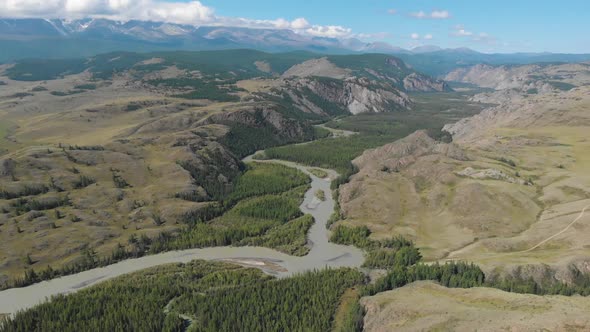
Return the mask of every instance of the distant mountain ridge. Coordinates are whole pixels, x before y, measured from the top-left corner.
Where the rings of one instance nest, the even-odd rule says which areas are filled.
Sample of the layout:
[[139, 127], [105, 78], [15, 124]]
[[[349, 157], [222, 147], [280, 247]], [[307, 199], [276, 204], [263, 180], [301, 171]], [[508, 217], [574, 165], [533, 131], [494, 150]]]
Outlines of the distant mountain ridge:
[[482, 63], [494, 65], [505, 64], [527, 64], [539, 62], [578, 62], [590, 60], [590, 55], [584, 54], [523, 53], [509, 54], [484, 54], [467, 48], [443, 49], [434, 45], [424, 45], [409, 50], [382, 42], [364, 42], [356, 38], [332, 38], [312, 36], [285, 29], [261, 29], [213, 26], [197, 26], [135, 20], [123, 22], [104, 19], [87, 19], [74, 20], [48, 19], [0, 19], [0, 63], [13, 61], [26, 58], [72, 58], [87, 57], [115, 51], [144, 52], [180, 50], [219, 50], [245, 48], [271, 52], [285, 52], [299, 50], [328, 54], [380, 53], [398, 56], [416, 70], [432, 76], [442, 77], [453, 70]]
[[[173, 50], [212, 50], [246, 48], [275, 52], [299, 50], [339, 54], [371, 48], [367, 44], [357, 39], [341, 39], [317, 37], [300, 34], [290, 30], [278, 29], [257, 29], [233, 27], [217, 27], [182, 25], [169, 23], [137, 21], [120, 22], [103, 19], [62, 20], [52, 19], [0, 19], [0, 43], [7, 52], [0, 55], [0, 61], [12, 61], [17, 59], [34, 57], [43, 58], [56, 58], [89, 56], [112, 51], [150, 51]], [[70, 48], [77, 43], [90, 46], [77, 49]], [[56, 47], [48, 47], [49, 40]], [[97, 42], [90, 45], [89, 41]]]

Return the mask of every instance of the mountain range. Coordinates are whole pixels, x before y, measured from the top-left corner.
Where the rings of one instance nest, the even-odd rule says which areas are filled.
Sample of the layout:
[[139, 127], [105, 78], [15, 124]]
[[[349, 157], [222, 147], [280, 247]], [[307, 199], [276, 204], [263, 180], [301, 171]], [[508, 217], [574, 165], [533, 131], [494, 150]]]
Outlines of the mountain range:
[[68, 58], [85, 57], [115, 51], [128, 51], [141, 52], [175, 50], [214, 50], [246, 48], [272, 52], [281, 52], [301, 50], [327, 54], [380, 53], [397, 55], [417, 70], [430, 75], [441, 77], [458, 68], [484, 63], [493, 65], [512, 64], [524, 64], [540, 62], [577, 62], [590, 60], [590, 54], [523, 53], [511, 54], [484, 54], [467, 48], [445, 49], [432, 45], [419, 46], [411, 50], [404, 49], [384, 42], [364, 42], [355, 38], [332, 38], [311, 36], [284, 29], [259, 29], [232, 27], [183, 25], [159, 22], [133, 21], [122, 22], [104, 19], [88, 19], [74, 20], [46, 19], [0, 19], [0, 63], [26, 58]]

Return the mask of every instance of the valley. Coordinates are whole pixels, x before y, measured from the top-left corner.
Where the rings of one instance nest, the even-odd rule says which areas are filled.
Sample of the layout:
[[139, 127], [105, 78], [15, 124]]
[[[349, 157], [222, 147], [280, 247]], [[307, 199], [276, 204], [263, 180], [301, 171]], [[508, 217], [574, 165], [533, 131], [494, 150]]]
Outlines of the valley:
[[490, 278], [506, 276], [530, 278], [542, 283], [572, 282], [576, 270], [587, 274], [587, 247], [583, 239], [588, 216], [582, 212], [589, 202], [586, 193], [589, 184], [587, 180], [588, 87], [582, 84], [568, 91], [555, 91], [534, 95], [502, 89], [475, 95], [472, 100], [493, 103], [480, 113], [446, 126], [445, 130], [453, 135], [452, 143], [439, 144], [422, 132], [412, 134], [396, 142], [366, 152], [353, 162], [359, 170], [340, 190], [339, 200], [343, 216], [342, 224], [353, 226], [369, 226], [375, 239], [381, 235], [397, 233], [415, 241], [428, 261], [464, 261], [475, 262], [482, 267]]
[[[0, 324], [1, 331], [74, 330], [85, 320], [98, 329], [229, 331], [237, 325], [252, 330], [292, 330], [379, 331], [393, 329], [468, 329], [480, 324], [479, 313], [492, 322], [491, 329], [527, 325], [506, 307], [530, 315], [530, 324], [552, 323], [557, 328], [585, 329], [589, 322], [558, 314], [566, 309], [580, 315], [585, 312], [583, 296], [590, 294], [589, 248], [586, 239], [590, 198], [588, 138], [590, 95], [583, 64], [505, 66], [478, 65], [446, 74], [453, 84], [419, 73], [396, 57], [378, 54], [321, 56], [306, 52], [270, 53], [247, 50], [199, 52], [113, 53], [74, 60], [26, 60], [0, 68], [0, 172], [0, 312], [11, 317]], [[125, 300], [114, 293], [130, 287], [138, 294]], [[253, 311], [265, 319], [262, 325], [249, 318]], [[292, 305], [297, 318], [280, 308]], [[70, 313], [62, 320], [54, 319], [61, 311]], [[150, 313], [139, 303], [150, 301]], [[92, 316], [104, 311], [104, 320]], [[441, 313], [440, 306], [454, 307]]]
[[[258, 244], [257, 242], [240, 244], [234, 247], [222, 247], [213, 245], [213, 248], [179, 250], [147, 256], [140, 258], [124, 260], [114, 264], [39, 283], [26, 287], [0, 291], [0, 312], [14, 314], [18, 311], [32, 307], [55, 295], [72, 293], [119, 276], [161, 265], [176, 263], [188, 263], [196, 259], [201, 260], [223, 261], [260, 269], [266, 273], [284, 278], [306, 272], [331, 267], [360, 267], [363, 261], [363, 253], [355, 247], [329, 243], [327, 222], [334, 209], [335, 202], [331, 195], [330, 184], [332, 179], [337, 177], [337, 173], [329, 170], [323, 170], [330, 175], [326, 178], [319, 178], [309, 172], [311, 168], [288, 162], [270, 160], [263, 163], [283, 164], [301, 171], [311, 178], [311, 185], [307, 191], [299, 209], [307, 216], [311, 216], [314, 222], [312, 226], [304, 229], [302, 245], [308, 249], [302, 257], [292, 256], [293, 252], [276, 251], [261, 247], [249, 246]], [[325, 201], [319, 201], [315, 196], [316, 190], [323, 190], [326, 194]], [[256, 163], [247, 156], [246, 161]]]
[[[305, 255], [310, 220], [295, 209], [306, 189], [304, 180], [296, 180], [292, 186], [263, 185], [269, 189], [249, 192], [242, 188], [262, 186], [266, 178], [253, 174], [274, 172], [272, 168], [259, 171], [244, 164], [241, 158], [269, 147], [304, 142], [333, 135], [324, 142], [355, 138], [345, 132], [316, 125], [332, 118], [361, 111], [407, 113], [412, 104], [405, 90], [447, 89], [443, 83], [416, 73], [394, 58], [381, 55], [324, 57], [312, 61], [313, 54], [301, 53], [274, 55], [256, 51], [239, 50], [213, 52], [144, 54], [122, 53], [97, 56], [86, 61], [29, 60], [5, 67], [1, 98], [2, 122], [11, 124], [2, 140], [2, 216], [0, 220], [2, 281], [5, 287], [24, 286], [35, 282], [164, 251], [215, 246], [242, 245], [267, 245], [290, 254]], [[377, 146], [392, 136], [375, 139], [359, 135], [360, 146], [351, 151], [350, 160], [368, 146]], [[271, 215], [259, 215], [259, 205], [269, 204], [278, 213]], [[277, 184], [296, 175], [277, 169]], [[313, 64], [318, 60], [333, 71], [324, 73]], [[285, 239], [283, 235], [296, 229], [300, 237]], [[242, 61], [228, 65], [229, 57], [238, 57]], [[208, 91], [208, 97], [194, 95], [193, 91]], [[412, 77], [412, 85], [405, 86], [403, 80]], [[341, 172], [349, 167], [330, 166]]]

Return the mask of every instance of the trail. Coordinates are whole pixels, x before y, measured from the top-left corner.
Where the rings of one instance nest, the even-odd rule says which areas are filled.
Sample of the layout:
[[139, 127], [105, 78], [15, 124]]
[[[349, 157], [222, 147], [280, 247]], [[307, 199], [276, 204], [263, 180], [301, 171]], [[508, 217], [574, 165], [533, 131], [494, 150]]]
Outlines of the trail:
[[[490, 256], [486, 256], [486, 259], [494, 258], [509, 255], [519, 254], [523, 254], [531, 252], [552, 240], [557, 237], [563, 234], [569, 230], [579, 221], [584, 217], [587, 210], [590, 209], [590, 205], [586, 205], [581, 211], [574, 220], [561, 230], [545, 239], [528, 249], [520, 251], [513, 252], [499, 253], [495, 255]], [[468, 247], [475, 244], [477, 242], [473, 242], [464, 247], [447, 254], [446, 258], [443, 258], [444, 261], [454, 261], [460, 258], [450, 258], [455, 254], [466, 249]]]
[[534, 250], [558, 236], [566, 232], [567, 231], [580, 220], [584, 216], [587, 209], [590, 208], [590, 204], [589, 206], [584, 207], [578, 216], [566, 227], [562, 230], [555, 234], [540, 242], [534, 246], [528, 249], [523, 251], [517, 252], [515, 253], [525, 253], [530, 252]]

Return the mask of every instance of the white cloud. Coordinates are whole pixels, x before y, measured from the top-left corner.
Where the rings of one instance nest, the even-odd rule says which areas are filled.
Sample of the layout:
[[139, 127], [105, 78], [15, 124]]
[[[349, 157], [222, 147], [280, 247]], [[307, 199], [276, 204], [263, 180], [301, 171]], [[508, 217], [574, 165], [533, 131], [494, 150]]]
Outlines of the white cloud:
[[420, 35], [417, 33], [413, 33], [409, 36], [413, 39], [416, 40], [420, 38]]
[[470, 31], [464, 30], [465, 29], [460, 29], [455, 32], [455, 34], [458, 36], [470, 36], [474, 34]]
[[315, 25], [311, 27], [304, 30], [306, 34], [319, 37], [327, 37], [336, 38], [349, 37], [352, 33], [351, 29], [340, 26], [323, 26]]
[[353, 36], [351, 29], [342, 26], [332, 25], [323, 26], [310, 24], [305, 18], [297, 18], [292, 21], [281, 18], [270, 20], [262, 20], [238, 17], [232, 17], [216, 16], [213, 8], [205, 5], [199, 1], [182, 2], [178, 0], [167, 1], [161, 0], [0, 0], [0, 17], [9, 18], [77, 19], [86, 17], [111, 19], [120, 21], [137, 20], [172, 23], [199, 26], [203, 25], [277, 29], [291, 29], [298, 33], [321, 37], [329, 37], [340, 38]]
[[125, 20], [138, 19], [136, 20], [159, 21], [182, 24], [204, 24], [215, 20], [214, 10], [204, 5], [199, 1], [181, 2], [168, 2], [149, 0], [47, 0], [43, 1], [35, 0], [5, 0], [0, 3], [0, 16], [14, 18], [58, 18], [73, 19], [87, 17], [98, 17]]
[[431, 40], [433, 39], [433, 35], [431, 34], [427, 34], [422, 38], [426, 40]]
[[489, 35], [488, 33], [482, 32], [476, 34], [471, 31], [465, 29], [464, 25], [456, 25], [451, 33], [452, 36], [458, 37], [467, 38], [472, 41], [490, 44], [495, 44], [497, 40], [495, 37]]
[[433, 10], [432, 12], [428, 13], [421, 11], [410, 13], [410, 16], [420, 19], [447, 19], [451, 17], [450, 13], [446, 10]]
[[291, 24], [292, 28], [295, 29], [304, 29], [309, 27], [310, 25], [308, 21], [304, 18], [296, 18]]
[[397, 10], [395, 9], [388, 9], [387, 12], [389, 15], [393, 15], [397, 14]]
[[422, 19], [427, 17], [427, 14], [423, 11], [418, 11], [420, 12], [411, 13], [410, 16], [417, 18]]
[[454, 27], [454, 31], [452, 33], [453, 36], [462, 37], [472, 36], [474, 34], [470, 31], [466, 30], [464, 26], [462, 25], [457, 25]]
[[495, 44], [496, 42], [496, 38], [484, 32], [482, 32], [473, 37], [473, 41], [485, 43], [490, 44]]
[[434, 10], [430, 15], [431, 18], [436, 19], [445, 19], [450, 18], [450, 13], [447, 11], [446, 10], [438, 11]]

